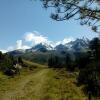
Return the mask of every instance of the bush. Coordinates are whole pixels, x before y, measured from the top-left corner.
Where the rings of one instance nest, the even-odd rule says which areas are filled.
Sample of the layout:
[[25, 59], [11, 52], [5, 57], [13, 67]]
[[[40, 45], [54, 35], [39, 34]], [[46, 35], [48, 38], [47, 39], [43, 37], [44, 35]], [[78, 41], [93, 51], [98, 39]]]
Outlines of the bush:
[[65, 59], [66, 61], [66, 69], [70, 71], [74, 71], [75, 70], [75, 66], [74, 63], [75, 63], [71, 55], [69, 54], [67, 54]]
[[9, 76], [13, 76], [15, 73], [15, 71], [11, 69], [7, 68], [4, 70], [4, 74]]
[[97, 96], [98, 94], [100, 97], [100, 73], [99, 72], [100, 70], [96, 69], [98, 68], [98, 66], [100, 66], [100, 65], [97, 65], [97, 63], [95, 62], [92, 63], [87, 65], [86, 68], [80, 70], [78, 78], [78, 84], [80, 85], [84, 84], [86, 87], [87, 91], [91, 91], [93, 95]]
[[49, 68], [61, 68], [62, 64], [61, 62], [61, 58], [57, 56], [52, 55], [50, 58], [49, 56], [48, 63]]

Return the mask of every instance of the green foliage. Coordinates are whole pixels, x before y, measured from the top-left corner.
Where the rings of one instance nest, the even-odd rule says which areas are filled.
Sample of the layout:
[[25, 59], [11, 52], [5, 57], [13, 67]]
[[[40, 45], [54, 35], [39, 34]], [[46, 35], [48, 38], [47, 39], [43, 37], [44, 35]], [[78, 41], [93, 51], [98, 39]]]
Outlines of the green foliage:
[[99, 38], [95, 38], [90, 42], [90, 46], [89, 44], [91, 52], [93, 57], [94, 57], [94, 59], [98, 60], [99, 59], [100, 61], [100, 39]]
[[78, 79], [78, 83], [81, 84], [85, 84], [87, 91], [91, 91], [93, 95], [98, 96], [100, 96], [100, 39], [98, 38], [94, 38], [90, 43], [90, 49], [89, 53], [88, 60], [86, 58], [81, 60], [83, 60], [83, 64], [82, 62], [81, 65], [85, 65], [85, 66], [81, 68], [79, 74]]
[[80, 69], [86, 68], [85, 67], [90, 61], [90, 53], [88, 52], [86, 53], [81, 53], [78, 55], [77, 56], [75, 60], [75, 66], [79, 68]]
[[19, 70], [19, 68], [16, 68], [15, 65], [18, 64], [20, 65], [17, 65], [17, 67], [21, 65], [23, 66], [23, 62], [21, 57], [16, 58], [11, 55], [7, 54], [8, 53], [2, 54], [0, 51], [0, 71], [1, 71], [5, 74], [10, 76], [14, 76], [12, 75], [17, 74], [17, 70]]
[[13, 63], [12, 57], [7, 54], [2, 54], [2, 56], [0, 60], [0, 69], [2, 70], [7, 67], [10, 68], [12, 67]]
[[22, 65], [23, 63], [22, 57], [19, 56], [18, 59], [18, 63]]
[[48, 66], [51, 67], [56, 68], [60, 68], [61, 66], [61, 58], [57, 56], [51, 55], [49, 59], [48, 60]]
[[27, 53], [23, 55], [22, 54], [22, 58], [26, 59], [27, 60], [31, 60], [29, 61], [35, 62], [41, 64], [47, 64], [48, 62], [48, 58], [50, 54], [47, 52], [44, 53], [40, 52], [37, 52], [33, 53]]
[[66, 57], [66, 66], [67, 70], [72, 71], [74, 71], [74, 62], [70, 54], [67, 54]]
[[87, 89], [87, 91], [91, 91], [93, 95], [100, 96], [100, 66], [99, 69], [97, 69], [98, 65], [99, 67], [100, 65], [100, 64], [96, 65], [97, 63], [98, 62], [94, 62], [92, 63], [86, 66], [88, 67], [85, 68], [80, 70], [80, 72], [78, 78], [78, 83], [81, 84], [85, 84], [85, 85]]

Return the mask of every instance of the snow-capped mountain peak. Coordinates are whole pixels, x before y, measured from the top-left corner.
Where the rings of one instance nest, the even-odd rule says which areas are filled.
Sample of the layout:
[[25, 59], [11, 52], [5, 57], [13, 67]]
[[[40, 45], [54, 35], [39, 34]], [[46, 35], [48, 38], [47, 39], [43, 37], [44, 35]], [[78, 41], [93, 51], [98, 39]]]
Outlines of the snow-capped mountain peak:
[[70, 41], [72, 42], [67, 43], [64, 45], [61, 44], [56, 46], [55, 48], [56, 50], [65, 51], [66, 50], [76, 52], [81, 52], [79, 51], [84, 52], [88, 47], [89, 40], [84, 38], [81, 39], [77, 39], [74, 41]]
[[44, 43], [40, 43], [34, 46], [30, 49], [28, 50], [34, 52], [38, 51], [45, 52], [51, 50], [53, 50], [53, 48], [50, 44]]
[[89, 40], [85, 38], [81, 38], [83, 39], [77, 39], [68, 43], [64, 44], [60, 44], [54, 47], [53, 48], [52, 43], [40, 43], [36, 45], [29, 49], [23, 50], [25, 51], [21, 50], [17, 50], [15, 51], [23, 53], [28, 52], [47, 52], [48, 50], [48, 52], [52, 50], [54, 50], [58, 52], [62, 52], [62, 51], [67, 52], [71, 51], [69, 52], [83, 52], [87, 51], [89, 42]]

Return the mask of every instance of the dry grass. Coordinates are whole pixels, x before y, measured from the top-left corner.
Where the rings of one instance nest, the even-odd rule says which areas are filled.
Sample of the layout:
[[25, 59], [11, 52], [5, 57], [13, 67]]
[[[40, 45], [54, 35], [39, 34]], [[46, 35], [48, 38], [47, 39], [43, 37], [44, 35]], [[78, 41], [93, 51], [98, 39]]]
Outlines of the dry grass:
[[[75, 85], [76, 79], [76, 73], [70, 73], [65, 71], [65, 69], [51, 69], [47, 68], [47, 66], [40, 65], [35, 63], [30, 63], [32, 62], [25, 61], [28, 65], [28, 67], [23, 69], [21, 72], [21, 74], [14, 77], [15, 78], [8, 77], [0, 73], [0, 100], [87, 100], [87, 98], [83, 92], [81, 90], [81, 88], [80, 88]], [[31, 71], [29, 67], [30, 66], [32, 67]]]

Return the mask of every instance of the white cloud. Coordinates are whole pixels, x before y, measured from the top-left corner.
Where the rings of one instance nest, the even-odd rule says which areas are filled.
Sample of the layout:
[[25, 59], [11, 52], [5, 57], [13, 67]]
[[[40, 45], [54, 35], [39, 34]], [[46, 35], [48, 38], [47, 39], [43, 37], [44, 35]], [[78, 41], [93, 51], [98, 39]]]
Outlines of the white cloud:
[[0, 50], [4, 53], [8, 51], [11, 51], [21, 49], [27, 49], [31, 48], [31, 47], [25, 44], [23, 44], [23, 42], [26, 43], [30, 44], [31, 42], [32, 46], [33, 46], [40, 43], [47, 43], [49, 46], [49, 44], [53, 46], [51, 47], [55, 47], [57, 45], [61, 44], [65, 44], [71, 41], [74, 41], [74, 38], [70, 37], [67, 37], [62, 40], [63, 41], [58, 41], [54, 42], [47, 39], [49, 38], [42, 35], [40, 35], [40, 33], [36, 31], [32, 32], [27, 32], [24, 36], [24, 40], [18, 40], [16, 41], [16, 45], [12, 46], [10, 46], [6, 49], [8, 50]]
[[69, 37], [68, 38], [64, 38], [62, 42], [62, 44], [64, 44], [68, 43], [75, 40], [73, 39], [75, 38]]
[[29, 49], [30, 47], [26, 45], [23, 45], [23, 41], [21, 40], [17, 40], [16, 43], [16, 45], [15, 49]]
[[22, 40], [17, 40], [16, 43], [16, 49], [21, 49], [22, 47]]
[[66, 38], [65, 38], [61, 41], [56, 41], [55, 46], [60, 44], [64, 44], [63, 45], [72, 41], [74, 41], [74, 38], [70, 37]]
[[6, 50], [0, 50], [2, 53], [6, 53], [8, 51]]
[[20, 48], [23, 49], [28, 49], [32, 47], [25, 45], [24, 45]]
[[61, 41], [57, 41], [55, 42], [48, 40], [48, 38], [42, 35], [39, 35], [39, 32], [35, 31], [33, 32], [27, 32], [24, 37], [25, 41], [28, 42], [32, 42], [32, 46], [40, 43], [45, 43], [52, 44], [53, 47], [60, 44], [65, 44], [69, 42], [74, 41], [74, 38], [70, 37], [67, 37], [65, 38]]
[[20, 49], [28, 49], [32, 47], [25, 45], [23, 45], [23, 41], [21, 40], [17, 40], [16, 43], [16, 45], [12, 46], [10, 46], [6, 49], [8, 50], [3, 51], [5, 50], [2, 51], [5, 52], [6, 51], [7, 52]]
[[14, 49], [14, 47], [13, 46], [9, 46], [7, 49], [7, 51], [13, 51]]
[[55, 46], [63, 43], [61, 42], [63, 41], [57, 41], [55, 44]]
[[25, 37], [25, 41], [29, 41], [28, 42], [33, 40], [34, 36], [34, 34], [30, 32], [26, 33]]
[[16, 43], [16, 45], [15, 49], [29, 49], [30, 47], [26, 45], [23, 45], [23, 41], [21, 40], [17, 40]]
[[28, 32], [26, 33], [24, 38], [26, 42], [32, 42], [33, 46], [34, 45], [41, 43], [48, 43], [49, 42], [47, 37], [45, 37], [42, 35], [37, 34], [37, 33]]

